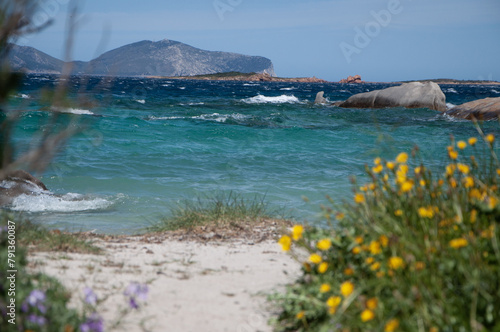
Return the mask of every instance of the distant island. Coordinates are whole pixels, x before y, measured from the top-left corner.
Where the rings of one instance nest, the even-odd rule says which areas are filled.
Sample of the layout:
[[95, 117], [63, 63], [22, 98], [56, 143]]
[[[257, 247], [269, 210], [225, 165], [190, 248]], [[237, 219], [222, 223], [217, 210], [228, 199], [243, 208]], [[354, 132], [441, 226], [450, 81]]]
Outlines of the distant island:
[[[266, 74], [272, 77], [276, 76], [272, 61], [266, 57], [245, 55], [234, 53], [202, 50], [180, 42], [165, 39], [157, 42], [146, 40], [126, 45], [107, 52], [89, 62], [77, 61], [71, 62], [73, 75], [112, 76], [125, 77], [148, 76], [189, 76], [210, 74], [235, 71], [245, 73], [253, 73]], [[61, 74], [65, 62], [31, 47], [10, 44], [11, 50], [9, 54], [9, 61], [13, 70], [29, 73]]]
[[313, 83], [331, 83], [325, 80], [314, 77], [288, 78], [284, 78], [280, 77], [272, 76], [266, 73], [244, 73], [232, 71], [232, 72], [219, 73], [213, 74], [204, 75], [186, 76], [176, 76], [164, 77], [152, 76], [151, 78], [181, 79], [200, 80], [234, 81], [248, 81], [253, 82], [257, 81], [262, 82], [290, 82]]

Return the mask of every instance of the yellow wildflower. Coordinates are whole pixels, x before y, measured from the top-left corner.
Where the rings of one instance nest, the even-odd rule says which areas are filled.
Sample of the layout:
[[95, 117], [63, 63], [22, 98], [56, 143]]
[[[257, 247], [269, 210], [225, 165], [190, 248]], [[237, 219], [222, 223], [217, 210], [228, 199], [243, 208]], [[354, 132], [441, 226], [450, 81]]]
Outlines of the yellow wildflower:
[[389, 268], [395, 270], [402, 268], [404, 266], [404, 262], [402, 258], [397, 256], [392, 256], [394, 257], [389, 258]]
[[457, 147], [462, 150], [466, 148], [467, 147], [467, 143], [464, 141], [461, 141], [457, 142]]
[[399, 217], [403, 215], [403, 211], [400, 209], [399, 209], [394, 212], [395, 216], [398, 216]]
[[368, 309], [375, 310], [377, 308], [378, 304], [378, 299], [376, 298], [371, 298], [366, 301], [366, 306]]
[[486, 141], [491, 144], [495, 141], [495, 138], [493, 134], [488, 134], [486, 137]]
[[497, 173], [500, 177], [500, 168], [496, 170]]
[[385, 235], [381, 235], [379, 238], [379, 242], [381, 243], [382, 247], [387, 247], [389, 242], [389, 240], [387, 236]]
[[359, 188], [359, 190], [363, 192], [367, 192], [368, 191], [368, 187], [365, 185]]
[[420, 166], [418, 167], [416, 167], [414, 171], [414, 172], [416, 175], [420, 175], [422, 170], [422, 167]]
[[323, 274], [328, 270], [329, 264], [325, 262], [323, 262], [319, 264], [318, 268], [318, 272], [321, 274]]
[[373, 257], [369, 257], [365, 259], [365, 263], [369, 265], [373, 263], [374, 262], [374, 258]]
[[472, 177], [469, 176], [463, 179], [465, 188], [470, 188], [474, 186], [474, 181]]
[[333, 296], [329, 298], [326, 303], [328, 307], [329, 306], [331, 308], [335, 307], [335, 308], [339, 306], [342, 300], [341, 297], [337, 296]]
[[318, 264], [322, 262], [322, 257], [318, 254], [314, 253], [316, 254], [311, 254], [309, 258], [309, 261], [315, 264]]
[[450, 164], [446, 166], [446, 175], [448, 176], [452, 176], [454, 173], [456, 169], [456, 165], [454, 164]]
[[331, 290], [331, 286], [328, 284], [325, 283], [321, 285], [320, 290], [321, 293], [326, 293], [330, 291]]
[[364, 322], [366, 322], [374, 319], [375, 317], [375, 316], [374, 312], [368, 309], [365, 309], [361, 314], [361, 320]]
[[427, 186], [426, 185], [426, 181], [424, 180], [420, 180], [420, 185], [423, 187]]
[[356, 203], [361, 204], [365, 202], [366, 200], [364, 195], [360, 193], [359, 193], [355, 195], [354, 200]]
[[358, 236], [355, 238], [355, 242], [359, 244], [361, 244], [365, 241], [364, 240], [362, 236]]
[[450, 150], [449, 153], [449, 155], [450, 159], [455, 160], [458, 158], [458, 152], [454, 150]]
[[399, 326], [399, 320], [397, 319], [390, 319], [386, 324], [384, 330], [384, 332], [393, 332], [397, 330]]
[[469, 138], [468, 141], [469, 145], [474, 146], [477, 142], [477, 138], [473, 137]]
[[429, 331], [430, 332], [439, 332], [439, 329], [435, 327], [431, 327]]
[[370, 267], [370, 268], [372, 271], [376, 271], [380, 269], [381, 265], [379, 262], [377, 262], [373, 263]]
[[380, 164], [372, 168], [373, 173], [378, 174], [382, 172], [383, 170], [383, 165]]
[[358, 247], [354, 247], [352, 250], [352, 253], [357, 255], [358, 254], [361, 252], [361, 247], [357, 246]]
[[393, 162], [387, 162], [386, 165], [387, 168], [391, 170], [393, 170], [395, 167], [395, 163]]
[[380, 271], [376, 273], [377, 278], [381, 278], [385, 276], [385, 272], [384, 271]]
[[351, 268], [347, 268], [344, 270], [344, 274], [347, 276], [351, 276], [354, 275], [354, 270]]
[[418, 213], [420, 217], [425, 218], [433, 218], [434, 216], [434, 209], [431, 207], [422, 207], [418, 209]]
[[475, 209], [474, 208], [471, 212], [470, 217], [470, 221], [471, 223], [475, 223], [477, 219], [477, 210]]
[[378, 157], [374, 159], [374, 164], [377, 165], [381, 165], [381, 158]]
[[403, 152], [399, 154], [396, 158], [396, 162], [402, 164], [402, 163], [406, 163], [408, 159], [408, 154]]
[[457, 186], [457, 181], [453, 178], [452, 178], [448, 181], [450, 182], [450, 186], [453, 188], [456, 188]]
[[320, 250], [325, 251], [329, 250], [331, 248], [332, 244], [331, 240], [327, 238], [320, 240], [317, 244], [317, 248]]
[[344, 219], [345, 218], [345, 214], [340, 212], [336, 214], [336, 219], [340, 221]]
[[343, 283], [342, 282], [340, 289], [341, 294], [345, 297], [349, 296], [354, 290], [354, 284], [348, 281], [347, 281]]
[[300, 311], [298, 314], [297, 312], [296, 319], [301, 320], [305, 317], [305, 313], [304, 311]]
[[464, 174], [465, 175], [469, 174], [470, 170], [470, 167], [469, 166], [464, 164], [458, 163], [457, 166], [460, 172]]
[[297, 241], [301, 239], [304, 229], [302, 225], [294, 225], [292, 229], [292, 234], [293, 240]]
[[377, 241], [372, 241], [369, 246], [369, 252], [370, 250], [371, 254], [376, 255], [382, 252], [382, 250], [379, 242]]
[[481, 192], [477, 189], [472, 189], [469, 194], [470, 198], [479, 199], [483, 198], [482, 197]]
[[401, 188], [402, 192], [407, 193], [405, 192], [409, 192], [412, 189], [414, 184], [413, 183], [412, 181], [406, 181], [402, 183]]
[[291, 238], [287, 235], [283, 235], [278, 242], [282, 247], [282, 250], [287, 251], [289, 251], [291, 247], [292, 242]]
[[465, 247], [468, 245], [468, 241], [466, 239], [462, 238], [456, 238], [458, 239], [454, 239], [449, 242], [450, 247], [457, 249]]

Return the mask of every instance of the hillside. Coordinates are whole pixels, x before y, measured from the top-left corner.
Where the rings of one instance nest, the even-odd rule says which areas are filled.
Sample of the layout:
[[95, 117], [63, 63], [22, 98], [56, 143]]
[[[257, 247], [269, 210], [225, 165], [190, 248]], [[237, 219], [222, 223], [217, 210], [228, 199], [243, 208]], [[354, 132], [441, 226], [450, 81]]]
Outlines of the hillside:
[[[180, 42], [165, 39], [157, 42], [143, 41], [123, 46], [105, 53], [90, 62], [75, 62], [73, 74], [117, 76], [191, 76], [235, 71], [245, 73], [266, 73], [275, 77], [273, 65], [270, 59], [258, 56], [250, 56], [233, 53], [202, 50]], [[9, 58], [14, 70], [22, 70], [29, 73], [60, 73], [64, 62], [30, 47], [14, 46]]]

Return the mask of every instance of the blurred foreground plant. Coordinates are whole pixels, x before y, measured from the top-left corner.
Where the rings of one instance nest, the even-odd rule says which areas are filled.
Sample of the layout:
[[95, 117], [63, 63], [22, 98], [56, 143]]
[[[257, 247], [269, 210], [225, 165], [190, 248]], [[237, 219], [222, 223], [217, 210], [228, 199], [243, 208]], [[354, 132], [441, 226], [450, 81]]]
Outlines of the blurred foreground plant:
[[418, 147], [412, 153], [415, 167], [410, 167], [408, 154], [401, 152], [394, 161], [384, 161], [378, 158], [366, 170], [371, 182], [359, 187], [354, 179], [355, 192], [352, 203], [323, 208], [324, 216], [331, 226], [327, 228], [304, 227], [298, 224], [278, 242], [303, 264], [303, 275], [283, 293], [270, 297], [280, 308], [281, 312], [275, 323], [276, 331], [500, 331], [500, 190], [500, 167], [494, 135], [483, 135], [479, 129], [483, 143], [473, 137], [465, 141], [452, 141], [446, 152], [448, 163], [442, 170], [432, 172], [419, 157]]

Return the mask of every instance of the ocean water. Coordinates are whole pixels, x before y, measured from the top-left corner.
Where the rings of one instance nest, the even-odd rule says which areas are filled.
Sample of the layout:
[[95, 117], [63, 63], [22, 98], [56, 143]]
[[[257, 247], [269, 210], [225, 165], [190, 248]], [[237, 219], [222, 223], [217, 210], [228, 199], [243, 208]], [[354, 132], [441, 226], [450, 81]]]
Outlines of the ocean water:
[[[77, 121], [81, 132], [73, 137], [47, 170], [40, 177], [51, 192], [34, 196], [20, 196], [8, 209], [54, 228], [77, 230], [93, 230], [104, 233], [133, 233], [169, 214], [169, 207], [183, 200], [231, 192], [250, 198], [264, 196], [271, 206], [300, 221], [319, 222], [319, 206], [326, 203], [325, 194], [339, 202], [351, 198], [352, 186], [349, 180], [352, 175], [363, 181], [365, 164], [371, 164], [376, 156], [392, 159], [401, 151], [409, 152], [416, 144], [420, 147], [422, 155], [432, 167], [445, 164], [445, 152], [451, 135], [460, 140], [478, 134], [471, 122], [452, 119], [429, 109], [349, 109], [313, 104], [317, 92], [324, 91], [330, 101], [344, 100], [353, 94], [388, 87], [389, 84], [258, 83], [130, 78], [74, 78], [66, 82], [69, 89], [67, 99], [72, 106], [62, 109], [57, 121], [60, 125]], [[47, 91], [60, 83], [57, 78], [45, 75], [31, 75], [25, 79], [19, 93], [11, 99], [9, 108], [27, 110], [21, 115], [14, 134], [18, 154], [26, 151], [47, 128], [51, 110], [46, 101]], [[450, 106], [481, 98], [500, 96], [498, 86], [443, 85], [442, 89]], [[482, 125], [485, 131], [499, 134], [498, 122], [489, 122]]]

